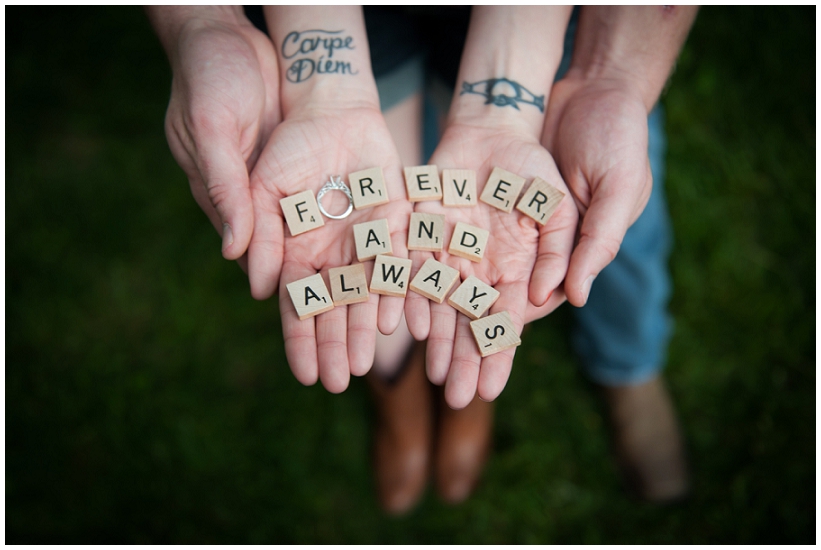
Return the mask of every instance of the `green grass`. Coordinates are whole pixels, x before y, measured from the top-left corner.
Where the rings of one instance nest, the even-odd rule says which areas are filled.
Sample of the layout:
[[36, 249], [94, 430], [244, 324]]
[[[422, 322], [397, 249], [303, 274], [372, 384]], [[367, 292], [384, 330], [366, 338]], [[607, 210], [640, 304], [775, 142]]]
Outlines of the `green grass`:
[[375, 503], [369, 464], [371, 408], [361, 379], [339, 397], [297, 384], [286, 366], [276, 301], [254, 302], [242, 271], [220, 258], [218, 238], [191, 198], [184, 177], [168, 151], [161, 128], [171, 77], [164, 56], [139, 9], [6, 9], [6, 538], [10, 543], [813, 543], [815, 539], [815, 29], [813, 8], [703, 8], [665, 98], [669, 130], [668, 195], [677, 238], [673, 257], [675, 333], [667, 372], [687, 436], [694, 472], [693, 498], [679, 505], [661, 508], [635, 502], [624, 493], [610, 453], [604, 412], [592, 387], [581, 378], [568, 344], [569, 306], [536, 323], [520, 349], [510, 383], [498, 402], [494, 454], [475, 497], [461, 507], [445, 507], [431, 492], [407, 519], [384, 518]]

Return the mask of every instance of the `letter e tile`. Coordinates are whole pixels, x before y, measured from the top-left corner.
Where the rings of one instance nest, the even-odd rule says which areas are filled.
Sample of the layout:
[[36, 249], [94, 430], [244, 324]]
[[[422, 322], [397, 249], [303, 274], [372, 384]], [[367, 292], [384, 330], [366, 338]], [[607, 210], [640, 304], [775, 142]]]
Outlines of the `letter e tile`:
[[442, 199], [442, 188], [439, 180], [438, 169], [436, 165], [425, 165], [427, 166], [405, 167], [404, 169], [405, 181], [409, 200], [412, 202]]
[[525, 178], [519, 176], [496, 166], [493, 170], [486, 184], [480, 197], [480, 200], [490, 205], [507, 213], [511, 212], [518, 196], [525, 182]]

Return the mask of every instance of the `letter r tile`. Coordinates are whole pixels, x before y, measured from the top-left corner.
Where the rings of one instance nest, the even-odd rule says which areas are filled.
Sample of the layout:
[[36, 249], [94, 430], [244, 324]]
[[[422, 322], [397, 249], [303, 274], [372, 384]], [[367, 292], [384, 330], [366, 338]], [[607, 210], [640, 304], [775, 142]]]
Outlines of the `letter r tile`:
[[565, 195], [560, 191], [540, 178], [536, 177], [533, 181], [516, 206], [518, 210], [531, 218], [541, 225], [545, 225], [556, 209]]
[[292, 237], [324, 225], [324, 220], [319, 210], [313, 191], [307, 190], [284, 198], [280, 200], [280, 205]]
[[484, 256], [489, 235], [488, 231], [458, 221], [453, 232], [448, 251], [449, 253], [469, 260], [475, 262], [480, 262]]
[[389, 202], [387, 190], [381, 166], [372, 168], [352, 173], [348, 176], [353, 200], [354, 208], [358, 210], [375, 206]]
[[493, 170], [484, 188], [480, 197], [481, 201], [505, 212], [510, 213], [514, 207], [517, 198], [526, 180], [523, 178], [509, 171], [496, 167]]
[[292, 282], [286, 285], [288, 291], [297, 313], [299, 319], [303, 320], [333, 309], [334, 307], [331, 297], [323, 280], [321, 274], [317, 274]]

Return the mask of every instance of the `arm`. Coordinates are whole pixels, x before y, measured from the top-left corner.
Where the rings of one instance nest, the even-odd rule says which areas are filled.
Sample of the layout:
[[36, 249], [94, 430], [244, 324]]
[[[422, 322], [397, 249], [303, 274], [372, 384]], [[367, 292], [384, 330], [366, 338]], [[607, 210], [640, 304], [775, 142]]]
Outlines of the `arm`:
[[[569, 195], [551, 156], [539, 142], [551, 85], [561, 57], [564, 33], [570, 13], [570, 7], [474, 7], [447, 127], [439, 145], [430, 162], [441, 168], [475, 168], [479, 194], [496, 165], [529, 180], [537, 176]], [[527, 318], [528, 301], [554, 309], [561, 301], [560, 292], [553, 292], [564, 278], [576, 228], [577, 212], [573, 202], [565, 199], [544, 227], [514, 210], [508, 214], [481, 202], [471, 208], [446, 208], [435, 202], [418, 202], [415, 210], [446, 215], [445, 243], [449, 241], [454, 224], [459, 221], [491, 231], [484, 259], [478, 264], [442, 252], [436, 254], [439, 260], [460, 270], [463, 279], [472, 273], [502, 293], [490, 312], [509, 311], [519, 334]], [[446, 304], [436, 304], [415, 296], [408, 298], [406, 308], [409, 327], [417, 340], [428, 336], [428, 375], [432, 382], [445, 385], [446, 400], [454, 409], [466, 406], [477, 392], [482, 399], [494, 400], [507, 382], [515, 350], [509, 350], [481, 359], [469, 327], [469, 319]], [[421, 265], [430, 253], [413, 253], [414, 265]]]
[[[330, 392], [342, 392], [347, 386], [351, 375], [364, 375], [373, 363], [377, 325], [383, 333], [393, 333], [401, 318], [405, 299], [372, 294], [367, 302], [337, 307], [318, 316], [300, 321], [285, 285], [321, 271], [327, 284], [327, 270], [357, 262], [352, 226], [368, 221], [388, 218], [394, 256], [407, 258], [406, 234], [411, 205], [405, 199], [399, 157], [381, 113], [372, 70], [361, 8], [347, 7], [265, 7], [266, 17], [279, 60], [283, 122], [275, 129], [252, 174], [251, 187], [257, 224], [249, 250], [249, 276], [253, 295], [259, 299], [268, 298], [279, 287], [283, 331], [288, 362], [298, 381], [312, 385], [318, 378]], [[284, 227], [279, 199], [309, 189], [316, 193], [331, 176], [339, 175], [346, 179], [349, 173], [381, 166], [391, 201], [368, 209], [355, 210], [343, 220], [326, 219], [323, 226], [293, 237]], [[369, 279], [373, 260], [365, 263]], [[282, 250], [281, 263], [275, 251]]]
[[172, 153], [189, 178], [192, 194], [223, 238], [222, 251], [226, 259], [238, 259], [245, 253], [251, 238], [254, 222], [249, 183], [249, 170], [255, 163], [268, 136], [279, 120], [278, 77], [276, 60], [270, 40], [252, 26], [239, 8], [210, 6], [204, 7], [171, 7], [151, 6], [145, 10], [169, 58], [173, 73], [172, 91], [165, 123], [166, 134]]
[[542, 141], [553, 154], [583, 217], [579, 241], [572, 255], [564, 287], [568, 300], [576, 306], [584, 305], [596, 275], [615, 258], [627, 229], [643, 211], [652, 189], [652, 180], [647, 153], [647, 115], [658, 99], [697, 12], [695, 7], [621, 7], [589, 6], [582, 9], [572, 63], [566, 77], [555, 85], [551, 98]]

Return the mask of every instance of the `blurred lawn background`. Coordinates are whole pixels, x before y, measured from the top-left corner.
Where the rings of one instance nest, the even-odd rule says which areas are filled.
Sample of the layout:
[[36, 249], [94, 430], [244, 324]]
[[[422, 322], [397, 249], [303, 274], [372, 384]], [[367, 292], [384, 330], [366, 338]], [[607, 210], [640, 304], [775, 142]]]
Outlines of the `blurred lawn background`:
[[430, 490], [419, 508], [403, 520], [383, 517], [375, 502], [369, 465], [371, 409], [362, 379], [339, 397], [296, 383], [285, 362], [276, 301], [254, 302], [240, 268], [220, 258], [220, 240], [192, 199], [184, 176], [169, 153], [161, 127], [171, 84], [168, 64], [140, 8], [6, 8], [6, 540], [15, 543], [815, 543], [815, 421], [815, 8], [707, 8], [702, 9], [666, 95], [669, 143], [667, 191], [675, 228], [673, 311], [677, 321], [667, 373], [688, 440], [694, 475], [693, 496], [682, 504], [660, 508], [636, 502], [625, 494], [611, 457], [604, 412], [592, 387], [579, 375], [568, 341], [569, 305], [535, 324], [519, 350], [509, 385], [498, 401], [494, 453], [474, 498], [456, 509], [441, 504]]

